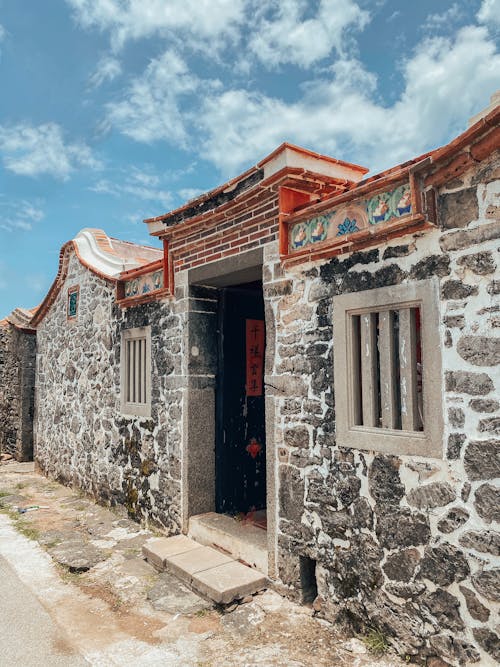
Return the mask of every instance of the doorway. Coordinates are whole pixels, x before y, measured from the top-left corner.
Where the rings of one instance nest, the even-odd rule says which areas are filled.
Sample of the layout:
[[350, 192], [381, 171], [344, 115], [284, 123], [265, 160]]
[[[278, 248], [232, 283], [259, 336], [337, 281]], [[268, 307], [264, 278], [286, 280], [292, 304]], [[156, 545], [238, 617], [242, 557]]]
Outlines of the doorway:
[[261, 280], [221, 288], [218, 306], [218, 366], [216, 396], [215, 504], [217, 513], [244, 516], [261, 520], [266, 508], [266, 464], [264, 374], [265, 331], [264, 302]]

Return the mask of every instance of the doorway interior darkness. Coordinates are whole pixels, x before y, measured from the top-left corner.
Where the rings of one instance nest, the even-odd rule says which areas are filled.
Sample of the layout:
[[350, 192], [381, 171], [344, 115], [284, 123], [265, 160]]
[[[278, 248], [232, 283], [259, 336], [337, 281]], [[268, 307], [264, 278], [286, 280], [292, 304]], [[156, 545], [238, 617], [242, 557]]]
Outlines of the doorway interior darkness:
[[261, 280], [220, 289], [218, 313], [218, 366], [216, 400], [216, 512], [235, 515], [261, 510], [266, 507], [266, 468], [264, 386], [263, 382], [265, 334], [263, 293]]

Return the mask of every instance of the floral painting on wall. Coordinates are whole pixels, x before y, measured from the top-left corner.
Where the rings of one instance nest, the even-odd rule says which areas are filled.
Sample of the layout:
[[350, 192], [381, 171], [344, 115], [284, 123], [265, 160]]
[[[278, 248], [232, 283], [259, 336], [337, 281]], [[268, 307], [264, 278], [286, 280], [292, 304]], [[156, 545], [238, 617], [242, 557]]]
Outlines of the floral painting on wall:
[[297, 223], [291, 226], [289, 233], [289, 248], [292, 253], [313, 244], [355, 233], [374, 225], [385, 223], [396, 218], [411, 214], [411, 193], [409, 183], [405, 183], [390, 191], [380, 193], [368, 199], [358, 200], [338, 207], [327, 213], [315, 217], [310, 220]]
[[163, 271], [160, 270], [153, 273], [143, 275], [125, 282], [125, 298], [129, 298], [139, 296], [162, 289], [163, 285]]

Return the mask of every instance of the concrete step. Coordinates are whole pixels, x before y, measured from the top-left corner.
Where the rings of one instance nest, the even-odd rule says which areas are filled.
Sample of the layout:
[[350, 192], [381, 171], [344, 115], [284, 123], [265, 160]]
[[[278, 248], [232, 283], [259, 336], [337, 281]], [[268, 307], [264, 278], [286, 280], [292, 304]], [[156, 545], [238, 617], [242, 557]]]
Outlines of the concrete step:
[[268, 575], [268, 564], [267, 531], [250, 523], [238, 521], [228, 516], [212, 512], [191, 517], [189, 521], [189, 527], [188, 536], [201, 544], [217, 548], [229, 554], [233, 559], [241, 561], [256, 569], [264, 575]]
[[234, 600], [257, 592], [267, 586], [267, 578], [257, 571], [246, 566], [214, 548], [203, 546], [188, 537], [181, 535], [168, 538], [150, 538], [142, 548], [143, 554], [147, 561], [160, 570], [167, 570], [177, 576], [195, 591], [207, 597], [220, 604], [228, 604]]

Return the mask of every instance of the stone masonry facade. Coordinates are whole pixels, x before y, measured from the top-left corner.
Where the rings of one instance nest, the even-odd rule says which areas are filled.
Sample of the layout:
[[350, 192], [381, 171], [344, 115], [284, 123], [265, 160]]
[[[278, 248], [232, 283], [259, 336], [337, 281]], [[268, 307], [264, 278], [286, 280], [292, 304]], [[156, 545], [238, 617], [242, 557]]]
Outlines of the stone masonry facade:
[[[315, 560], [320, 613], [361, 630], [375, 627], [390, 635], [402, 655], [440, 656], [451, 664], [496, 664], [500, 658], [497, 615], [500, 601], [500, 537], [498, 531], [500, 491], [494, 480], [500, 478], [500, 336], [500, 284], [498, 280], [500, 224], [498, 151], [489, 162], [450, 183], [439, 192], [440, 228], [430, 233], [404, 237], [393, 243], [328, 261], [283, 269], [278, 256], [264, 268], [265, 294], [275, 333], [274, 365], [266, 379], [266, 393], [273, 396], [275, 421], [274, 442], [278, 452], [279, 517], [278, 530], [278, 575], [286, 591], [299, 599], [301, 595], [300, 555]], [[387, 455], [339, 447], [335, 435], [333, 296], [423, 280], [432, 277], [439, 278], [441, 325], [435, 342], [442, 347], [445, 427], [443, 459]]]
[[34, 401], [35, 349], [36, 341], [34, 332], [24, 331], [5, 321], [0, 327], [0, 453], [8, 454], [20, 461], [33, 460], [33, 421]]
[[[433, 658], [439, 667], [479, 664], [492, 667], [500, 662], [498, 614], [500, 607], [500, 279], [500, 175], [497, 126], [468, 151], [452, 155], [416, 177], [426, 196], [419, 227], [402, 227], [388, 241], [379, 227], [368, 241], [338, 255], [325, 246], [323, 254], [294, 256], [283, 253], [282, 233], [288, 214], [281, 209], [280, 188], [326, 185], [315, 171], [301, 182], [296, 171], [266, 179], [262, 169], [212, 196], [155, 220], [172, 280], [160, 295], [142, 295], [138, 303], [117, 304], [119, 277], [106, 278], [83, 261], [71, 244], [63, 247], [61, 263], [65, 270], [37, 324], [34, 439], [36, 464], [49, 476], [79, 488], [105, 504], [124, 504], [132, 518], [156, 524], [168, 534], [186, 532], [189, 516], [213, 510], [215, 469], [214, 454], [219, 328], [217, 313], [223, 274], [209, 271], [261, 267], [266, 326], [265, 383], [269, 559], [272, 582], [284, 594], [301, 601], [316, 587], [315, 611], [321, 616], [361, 632], [376, 628], [389, 637], [400, 654], [416, 662]], [[334, 336], [337, 296], [421, 285], [425, 281], [434, 285], [440, 320], [432, 335], [442, 360], [434, 410], [443, 417], [442, 442], [433, 450], [435, 457], [381, 452], [374, 439], [372, 450], [343, 446], [337, 431], [339, 393], [347, 390], [333, 381], [340, 352]], [[19, 434], [29, 431], [35, 337], [9, 325], [0, 327], [0, 442], [3, 451], [19, 448]], [[151, 334], [151, 414], [146, 418], [122, 413], [122, 332], [147, 326]], [[75, 312], [68, 318], [68, 295], [77, 289]], [[381, 191], [375, 176], [359, 188]], [[296, 201], [299, 214], [315, 206]], [[324, 212], [331, 198], [317, 199]], [[477, 126], [471, 142], [484, 130]]]
[[[49, 312], [38, 327], [37, 410], [35, 427], [37, 463], [45, 473], [64, 483], [76, 486], [105, 503], [125, 505], [133, 518], [153, 521], [171, 533], [179, 532], [180, 481], [181, 393], [170, 378], [179, 373], [180, 353], [180, 320], [166, 303], [153, 303], [123, 312], [115, 303], [115, 282], [102, 279], [84, 267], [72, 252], [65, 282]], [[151, 418], [125, 416], [120, 413], [120, 351], [121, 329], [151, 325], [153, 370]], [[67, 289], [79, 285], [78, 317], [74, 322], [67, 322], [66, 301]]]

